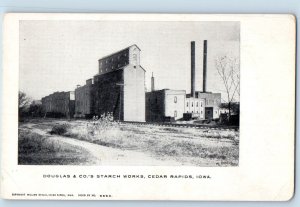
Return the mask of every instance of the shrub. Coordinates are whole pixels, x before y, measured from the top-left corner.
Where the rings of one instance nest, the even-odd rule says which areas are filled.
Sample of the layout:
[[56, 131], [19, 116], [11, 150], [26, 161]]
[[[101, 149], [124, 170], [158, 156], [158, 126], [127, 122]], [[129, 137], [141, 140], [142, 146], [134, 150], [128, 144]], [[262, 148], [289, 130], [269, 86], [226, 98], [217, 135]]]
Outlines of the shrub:
[[57, 125], [53, 126], [50, 132], [50, 134], [64, 135], [65, 134], [69, 131], [67, 130], [71, 127], [67, 124], [63, 124], [61, 125]]

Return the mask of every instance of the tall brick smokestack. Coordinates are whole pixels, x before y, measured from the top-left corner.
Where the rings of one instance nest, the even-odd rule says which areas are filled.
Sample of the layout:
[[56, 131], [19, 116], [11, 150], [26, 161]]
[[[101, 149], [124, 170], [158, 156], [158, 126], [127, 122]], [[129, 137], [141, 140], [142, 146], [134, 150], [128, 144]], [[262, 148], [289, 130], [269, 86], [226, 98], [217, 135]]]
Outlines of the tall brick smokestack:
[[195, 41], [191, 41], [191, 96], [194, 97], [195, 97]]
[[153, 73], [152, 71], [151, 84], [151, 91], [154, 91], [155, 90], [155, 86]]
[[204, 40], [203, 51], [203, 92], [206, 92], [206, 87], [207, 71], [207, 40]]

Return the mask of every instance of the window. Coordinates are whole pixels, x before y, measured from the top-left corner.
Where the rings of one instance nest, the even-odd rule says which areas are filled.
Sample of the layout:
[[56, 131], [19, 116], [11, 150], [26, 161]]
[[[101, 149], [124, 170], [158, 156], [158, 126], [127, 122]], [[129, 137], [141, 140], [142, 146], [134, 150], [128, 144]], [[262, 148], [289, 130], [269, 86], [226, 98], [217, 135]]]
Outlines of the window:
[[185, 112], [188, 113], [188, 112], [189, 111]]
[[198, 115], [198, 110], [197, 113]]
[[[196, 102], [196, 106], [198, 107], [198, 102]], [[197, 111], [197, 113], [198, 113], [198, 112]]]
[[155, 102], [156, 104], [158, 100], [156, 99], [158, 98], [155, 98]]
[[193, 101], [192, 103], [192, 108], [193, 106]]
[[187, 101], [187, 106], [188, 108], [189, 104]]
[[192, 112], [193, 114], [193, 111]]
[[175, 96], [174, 99], [174, 103], [177, 103], [177, 96]]
[[175, 109], [174, 113], [174, 117], [177, 117], [177, 111]]
[[201, 114], [203, 114], [203, 111], [201, 111]]
[[202, 106], [202, 101], [201, 103], [201, 108]]
[[105, 61], [107, 65], [108, 61], [108, 60]]

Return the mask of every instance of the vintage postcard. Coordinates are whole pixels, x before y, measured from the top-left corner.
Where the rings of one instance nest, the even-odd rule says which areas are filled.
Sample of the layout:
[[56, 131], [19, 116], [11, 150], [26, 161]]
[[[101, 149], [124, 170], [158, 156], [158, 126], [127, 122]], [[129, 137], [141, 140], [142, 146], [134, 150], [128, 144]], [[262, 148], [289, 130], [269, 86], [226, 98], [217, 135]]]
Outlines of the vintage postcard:
[[283, 201], [292, 198], [294, 191], [295, 90], [295, 56], [296, 32], [295, 17], [291, 15], [211, 15], [189, 14], [28, 14], [10, 13], [5, 15], [4, 21], [3, 76], [1, 154], [1, 197], [8, 199], [126, 200], [260, 200]]

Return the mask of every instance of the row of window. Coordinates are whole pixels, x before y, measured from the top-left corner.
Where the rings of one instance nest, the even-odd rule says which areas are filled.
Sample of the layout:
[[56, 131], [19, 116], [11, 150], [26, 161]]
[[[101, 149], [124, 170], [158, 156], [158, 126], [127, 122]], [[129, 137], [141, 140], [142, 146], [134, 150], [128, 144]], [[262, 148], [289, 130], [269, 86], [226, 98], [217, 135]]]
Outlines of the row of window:
[[117, 64], [117, 66], [116, 68], [113, 64], [109, 69], [108, 67], [104, 69], [101, 69], [100, 72], [102, 73], [104, 71], [108, 71], [110, 69], [114, 70], [112, 69], [118, 69], [118, 68], [127, 64], [127, 62], [123, 62], [125, 63], [120, 64], [122, 63]]
[[[200, 107], [202, 107], [203, 106], [201, 101], [200, 103]], [[189, 106], [189, 102], [188, 101], [186, 106], [188, 107]], [[192, 101], [191, 104], [192, 108], [194, 105]], [[196, 107], [198, 107], [198, 102], [196, 102]]]
[[127, 57], [127, 53], [125, 53], [122, 55], [118, 55], [116, 58], [112, 57], [108, 59], [107, 59], [104, 61], [105, 60], [100, 61], [100, 64], [102, 67], [103, 63], [104, 62], [105, 62], [105, 64], [111, 63], [115, 60], [120, 60], [120, 57], [122, 56]]
[[215, 101], [212, 99], [207, 99], [206, 101], [206, 105], [211, 105], [218, 104], [218, 100], [215, 100]]
[[[201, 111], [200, 110], [201, 114], [203, 114], [203, 111]], [[199, 112], [199, 111], [196, 111], [197, 115]], [[185, 112], [188, 113], [189, 113], [189, 111]], [[193, 113], [194, 113], [194, 111], [190, 112]]]
[[[177, 96], [174, 96], [174, 103], [177, 103]], [[200, 107], [203, 107], [203, 103], [201, 102], [200, 101]], [[191, 105], [193, 108], [194, 104], [193, 103], [195, 102], [191, 102]], [[199, 105], [197, 101], [196, 103], [196, 107], [198, 107]], [[189, 106], [189, 102], [188, 101], [186, 106], [188, 107]], [[157, 98], [155, 98], [155, 103], [157, 103]], [[148, 102], [150, 102], [150, 98], [149, 97]]]
[[88, 102], [80, 102], [78, 101], [77, 100], [76, 105], [81, 106], [88, 106]]

